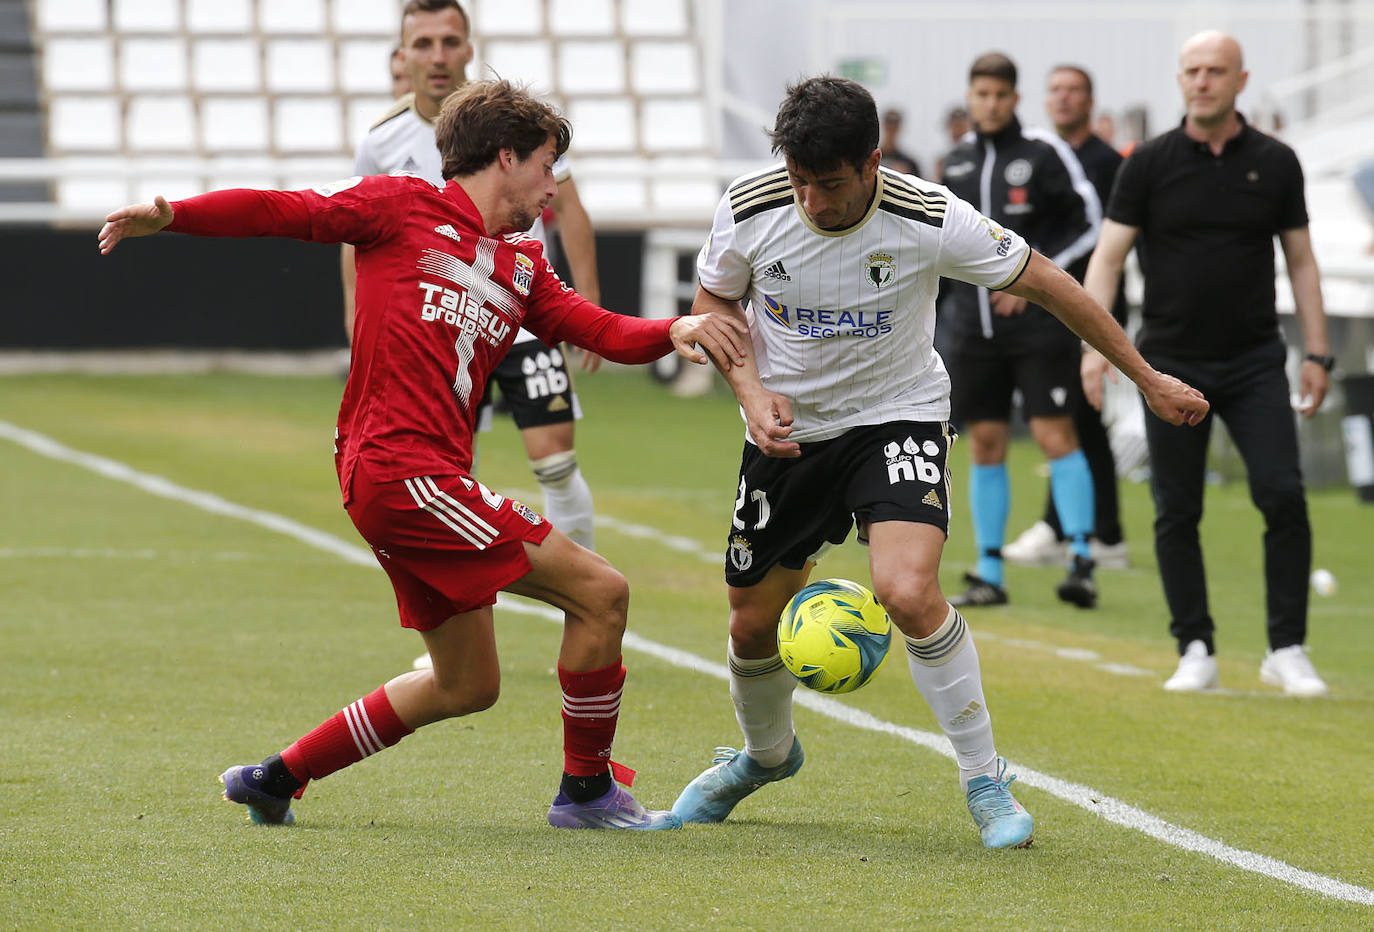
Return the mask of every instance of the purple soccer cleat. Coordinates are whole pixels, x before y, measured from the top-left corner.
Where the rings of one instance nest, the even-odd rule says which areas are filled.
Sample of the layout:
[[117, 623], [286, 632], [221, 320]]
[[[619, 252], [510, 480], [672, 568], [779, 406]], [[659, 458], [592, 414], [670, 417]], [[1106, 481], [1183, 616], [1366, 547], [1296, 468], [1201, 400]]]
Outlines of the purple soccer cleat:
[[575, 803], [560, 792], [548, 811], [548, 822], [553, 827], [577, 829], [581, 828], [647, 830], [678, 829], [682, 827], [682, 819], [668, 811], [646, 810], [627, 789], [615, 783], [604, 796], [584, 803]]
[[260, 764], [232, 766], [218, 777], [225, 788], [222, 796], [225, 800], [246, 805], [248, 818], [255, 824], [293, 824], [296, 815], [290, 810], [291, 797], [282, 798], [268, 793], [261, 789], [261, 785], [266, 776], [266, 768]]

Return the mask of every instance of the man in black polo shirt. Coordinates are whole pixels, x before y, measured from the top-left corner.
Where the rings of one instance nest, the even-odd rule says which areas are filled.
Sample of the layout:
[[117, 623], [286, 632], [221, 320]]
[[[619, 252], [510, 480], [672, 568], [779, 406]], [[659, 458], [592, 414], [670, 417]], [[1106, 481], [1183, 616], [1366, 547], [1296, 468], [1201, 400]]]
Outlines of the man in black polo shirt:
[[[1327, 693], [1305, 652], [1311, 535], [1298, 460], [1296, 431], [1284, 369], [1285, 351], [1276, 316], [1272, 237], [1277, 236], [1284, 251], [1307, 354], [1301, 368], [1301, 412], [1310, 417], [1325, 397], [1331, 365], [1317, 266], [1311, 248], [1301, 168], [1291, 148], [1249, 126], [1233, 105], [1246, 80], [1239, 43], [1222, 33], [1204, 31], [1183, 44], [1178, 78], [1188, 112], [1180, 127], [1139, 146], [1118, 173], [1100, 239], [1090, 263], [1085, 287], [1100, 302], [1109, 302], [1116, 289], [1124, 259], [1138, 233], [1146, 287], [1139, 350], [1152, 365], [1201, 389], [1221, 416], [1246, 465], [1252, 498], [1263, 514], [1269, 650], [1260, 668], [1261, 679], [1291, 695], [1315, 696]], [[1177, 430], [1147, 412], [1157, 561], [1182, 660], [1164, 688], [1176, 691], [1204, 690], [1218, 684], [1213, 635], [1199, 535], [1210, 419], [1197, 430]], [[1087, 398], [1099, 406], [1106, 361], [1090, 350], [1082, 363]]]
[[[1124, 158], [1092, 131], [1093, 85], [1090, 74], [1081, 66], [1066, 64], [1051, 69], [1047, 81], [1046, 109], [1057, 134], [1070, 146], [1103, 205], [1107, 204], [1115, 176]], [[1091, 473], [1094, 509], [1091, 554], [1097, 568], [1126, 568], [1130, 562], [1121, 524], [1115, 459], [1101, 411], [1083, 402], [1080, 394], [1072, 404], [1074, 429]], [[1060, 521], [1051, 482], [1043, 517], [1002, 550], [1007, 562], [1029, 565], [1061, 565], [1066, 560], [1068, 545]], [[1109, 309], [1119, 324], [1126, 327], [1128, 312], [1123, 286]], [[1082, 283], [1087, 267], [1087, 253], [1066, 267], [1067, 271]]]

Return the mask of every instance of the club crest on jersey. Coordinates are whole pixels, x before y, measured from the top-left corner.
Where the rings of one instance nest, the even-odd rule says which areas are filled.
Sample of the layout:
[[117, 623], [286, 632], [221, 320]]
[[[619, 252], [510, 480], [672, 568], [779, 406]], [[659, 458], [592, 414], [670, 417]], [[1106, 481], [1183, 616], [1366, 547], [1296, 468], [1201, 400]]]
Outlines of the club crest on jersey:
[[746, 571], [752, 566], [753, 560], [752, 548], [750, 542], [741, 535], [736, 535], [731, 538], [728, 550], [728, 555], [730, 562], [736, 570], [742, 572]]
[[512, 274], [512, 284], [516, 291], [525, 296], [529, 295], [534, 273], [534, 263], [529, 257], [517, 251], [514, 255], [514, 268]]
[[874, 289], [880, 289], [892, 282], [896, 276], [896, 262], [890, 254], [879, 252], [868, 255], [865, 266], [865, 279]]

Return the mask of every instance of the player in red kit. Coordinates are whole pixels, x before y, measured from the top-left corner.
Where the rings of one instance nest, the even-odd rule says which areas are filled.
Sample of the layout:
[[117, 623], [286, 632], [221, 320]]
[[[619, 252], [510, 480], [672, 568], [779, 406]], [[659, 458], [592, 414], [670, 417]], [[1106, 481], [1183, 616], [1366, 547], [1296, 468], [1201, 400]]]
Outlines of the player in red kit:
[[231, 767], [222, 776], [227, 800], [244, 804], [255, 823], [288, 823], [295, 819], [289, 804], [312, 781], [392, 745], [421, 725], [489, 708], [498, 698], [500, 677], [491, 607], [500, 589], [535, 598], [565, 611], [558, 670], [563, 693], [564, 775], [547, 820], [558, 828], [676, 829], [682, 823], [669, 812], [647, 810], [621, 785], [634, 774], [610, 760], [625, 673], [620, 654], [629, 595], [626, 581], [604, 558], [577, 545], [528, 507], [492, 492], [471, 476], [473, 430], [484, 386], [522, 325], [553, 346], [565, 340], [616, 361], [644, 364], [674, 349], [692, 361], [743, 361], [748, 332], [725, 316], [646, 321], [615, 314], [591, 304], [563, 284], [543, 257], [541, 244], [523, 235], [556, 191], [551, 165], [567, 147], [571, 128], [554, 110], [504, 81], [469, 83], [445, 101], [436, 132], [444, 163], [444, 187], [408, 175], [357, 177], [307, 191], [219, 191], [181, 201], [128, 206], [109, 215], [99, 239], [104, 254], [124, 238], [169, 230], [206, 236], [283, 236], [356, 246], [357, 312], [352, 362], [337, 425], [336, 462], [345, 509], [394, 584], [402, 625], [421, 632], [434, 668], [404, 673], [351, 704], [262, 764]]

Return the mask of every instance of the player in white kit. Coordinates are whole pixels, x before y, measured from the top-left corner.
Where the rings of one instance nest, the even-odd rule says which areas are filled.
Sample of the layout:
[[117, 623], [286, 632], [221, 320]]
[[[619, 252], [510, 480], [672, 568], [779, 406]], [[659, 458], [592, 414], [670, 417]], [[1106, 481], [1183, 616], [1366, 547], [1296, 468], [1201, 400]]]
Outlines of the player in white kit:
[[[354, 171], [361, 176], [407, 171], [438, 184], [443, 182], [433, 120], [443, 100], [466, 80], [465, 68], [473, 56], [468, 16], [456, 0], [410, 0], [403, 9], [400, 50], [414, 91], [400, 98], [372, 128], [356, 152]], [[581, 413], [562, 348], [545, 345], [522, 328], [508, 355], [493, 375], [520, 431], [532, 469], [545, 497], [544, 513], [556, 527], [581, 545], [593, 550], [593, 501], [590, 489], [577, 464], [574, 448], [574, 422]], [[589, 218], [579, 199], [566, 158], [561, 156], [554, 168], [559, 191], [551, 206], [557, 218], [577, 291], [595, 304], [600, 301], [593, 234]], [[344, 245], [341, 263], [345, 292], [345, 328], [351, 339], [353, 310], [352, 287], [354, 272], [352, 247]], [[548, 245], [542, 217], [529, 232]], [[484, 428], [490, 422], [489, 386], [481, 422]], [[600, 358], [588, 355], [586, 368], [595, 368]]]
[[698, 258], [700, 285], [693, 311], [723, 310], [746, 315], [755, 351], [743, 365], [724, 372], [740, 403], [747, 431], [725, 568], [731, 612], [728, 657], [732, 698], [745, 739], [744, 750], [720, 748], [714, 764], [684, 788], [673, 809], [684, 821], [721, 822], [739, 801], [766, 783], [794, 775], [805, 759], [791, 719], [794, 678], [782, 665], [776, 641], [777, 618], [790, 598], [803, 587], [822, 552], [844, 540], [857, 522], [859, 540], [868, 544], [873, 590], [904, 637], [910, 675], [954, 747], [967, 804], [987, 847], [1025, 847], [1032, 842], [1033, 821], [1008, 790], [1006, 763], [996, 752], [976, 651], [967, 622], [942, 594], [937, 572], [949, 524], [949, 378], [933, 343], [936, 293], [941, 275], [1022, 296], [1047, 308], [1134, 378], [1151, 407], [1172, 423], [1194, 423], [1208, 408], [1199, 392], [1146, 366], [1121, 329], [1068, 275], [943, 187], [879, 167], [878, 120], [873, 97], [854, 81], [822, 76], [789, 88], [771, 136], [785, 164], [735, 180], [719, 203], [710, 237]]

